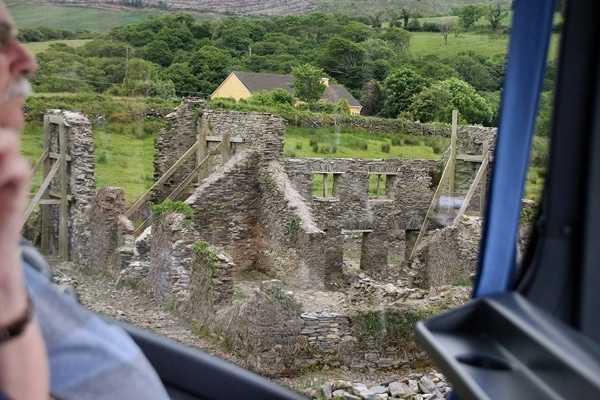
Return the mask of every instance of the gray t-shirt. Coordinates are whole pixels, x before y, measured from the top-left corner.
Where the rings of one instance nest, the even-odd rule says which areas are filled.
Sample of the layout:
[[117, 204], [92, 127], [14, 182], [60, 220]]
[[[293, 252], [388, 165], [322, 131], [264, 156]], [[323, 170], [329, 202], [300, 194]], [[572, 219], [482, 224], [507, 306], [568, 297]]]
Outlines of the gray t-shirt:
[[122, 328], [109, 324], [82, 306], [73, 298], [62, 293], [42, 274], [28, 264], [24, 263], [25, 280], [40, 324], [49, 358], [51, 381], [51, 395], [57, 399], [74, 400], [121, 399], [125, 400], [140, 399], [150, 400], [169, 399], [167, 393], [155, 371], [139, 348]]

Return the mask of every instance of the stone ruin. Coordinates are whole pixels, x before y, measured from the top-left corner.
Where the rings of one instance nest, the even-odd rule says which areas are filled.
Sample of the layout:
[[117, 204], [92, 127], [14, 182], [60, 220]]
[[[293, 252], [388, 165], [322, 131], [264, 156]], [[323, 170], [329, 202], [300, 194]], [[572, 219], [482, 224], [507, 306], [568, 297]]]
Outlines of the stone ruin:
[[[481, 222], [475, 217], [464, 217], [459, 224], [433, 232], [421, 242], [412, 264], [407, 259], [430, 204], [440, 171], [440, 161], [397, 159], [382, 160], [285, 158], [283, 154], [285, 120], [274, 115], [210, 110], [201, 99], [185, 99], [167, 118], [168, 126], [158, 134], [154, 164], [156, 181], [198, 140], [204, 145], [152, 194], [151, 202], [158, 204], [203, 160], [207, 160], [189, 189], [176, 198], [193, 209], [193, 218], [175, 211], [153, 216], [152, 225], [136, 238], [134, 225], [127, 217], [124, 190], [110, 186], [96, 190], [93, 181], [93, 147], [90, 127], [85, 117], [64, 111], [72, 160], [85, 160], [85, 165], [71, 162], [69, 240], [71, 261], [91, 268], [106, 270], [124, 279], [141, 280], [149, 292], [187, 313], [193, 323], [217, 333], [237, 351], [247, 356], [250, 367], [263, 375], [293, 374], [300, 368], [315, 365], [348, 366], [352, 368], [393, 368], [417, 362], [424, 356], [410, 339], [413, 331], [384, 325], [388, 321], [413, 326], [415, 321], [441, 309], [464, 302], [469, 297], [469, 287], [455, 288], [448, 286], [473, 273]], [[459, 151], [480, 154], [483, 139], [493, 141], [495, 130], [479, 127], [459, 127]], [[471, 162], [457, 165], [457, 193], [467, 190], [477, 169]], [[314, 191], [316, 176], [325, 181], [325, 191]], [[377, 194], [368, 193], [369, 180], [379, 181]], [[337, 301], [328, 303], [306, 301], [322, 295]], [[220, 142], [228, 143], [229, 152], [216, 151]], [[439, 243], [452, 242], [452, 251], [446, 251]]]

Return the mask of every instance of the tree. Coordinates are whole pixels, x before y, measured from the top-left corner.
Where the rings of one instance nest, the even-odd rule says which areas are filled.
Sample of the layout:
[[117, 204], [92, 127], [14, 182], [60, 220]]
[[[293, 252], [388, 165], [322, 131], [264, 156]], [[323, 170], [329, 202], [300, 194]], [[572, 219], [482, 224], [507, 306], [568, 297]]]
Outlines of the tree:
[[452, 110], [454, 108], [458, 109], [461, 116], [465, 123], [476, 124], [488, 124], [492, 121], [494, 114], [492, 109], [482, 96], [477, 94], [474, 88], [467, 83], [457, 78], [449, 78], [451, 79], [435, 83], [429, 87], [425, 88], [413, 97], [409, 110], [415, 118], [425, 122], [431, 122], [436, 121], [450, 123]]
[[408, 54], [410, 50], [410, 42], [412, 35], [411, 33], [404, 29], [393, 27], [391, 27], [386, 29], [379, 35], [379, 39], [384, 40], [390, 48], [400, 54]]
[[449, 35], [453, 28], [453, 22], [449, 20], [443, 20], [437, 24], [437, 26], [439, 30], [442, 34], [444, 38], [445, 45], [447, 45], [447, 39]]
[[362, 94], [361, 99], [361, 103], [363, 107], [360, 114], [367, 116], [372, 116], [376, 115], [380, 112], [383, 107], [383, 100], [384, 100], [382, 88], [380, 83], [375, 80], [371, 80], [363, 85], [361, 92]]
[[369, 25], [374, 28], [381, 28], [382, 24], [383, 14], [384, 14], [383, 10], [379, 10], [381, 11], [378, 11], [373, 14], [367, 14], [365, 18], [369, 21]]
[[423, 122], [448, 122], [451, 120], [452, 106], [452, 95], [449, 84], [443, 81], [435, 83], [429, 87], [425, 88], [419, 93], [415, 95], [409, 109], [410, 113], [414, 119]]
[[501, 20], [508, 15], [507, 11], [504, 11], [501, 9], [499, 3], [495, 6], [490, 6], [486, 17], [492, 29], [492, 31], [496, 31], [501, 24]]
[[126, 46], [128, 44], [111, 40], [98, 39], [94, 39], [84, 44], [78, 51], [81, 56], [86, 57], [125, 57], [127, 52]]
[[193, 74], [188, 63], [173, 63], [167, 68], [161, 71], [159, 74], [161, 80], [166, 81], [170, 80], [174, 83], [175, 91], [179, 96], [196, 96], [209, 97], [210, 92], [199, 93], [200, 82], [196, 75]]
[[296, 65], [301, 62], [294, 56], [289, 54], [274, 54], [272, 55], [260, 56], [254, 55], [243, 58], [240, 69], [246, 71], [267, 73], [286, 74], [290, 74], [290, 65]]
[[393, 71], [384, 82], [384, 95], [385, 99], [384, 112], [385, 116], [395, 118], [403, 111], [407, 111], [412, 101], [412, 96], [420, 92], [424, 87], [428, 86], [429, 81], [413, 69], [409, 67], [405, 66]]
[[[205, 89], [210, 93], [226, 78], [229, 73], [229, 66], [232, 62], [232, 58], [227, 51], [213, 46], [205, 46], [196, 51], [191, 55], [189, 63], [192, 73], [198, 76], [203, 81], [206, 83]], [[178, 83], [174, 80], [176, 87]]]
[[[501, 90], [504, 80], [507, 61], [507, 54], [496, 54], [484, 61], [484, 66], [488, 72], [490, 77], [490, 85], [488, 90], [492, 90], [497, 91]], [[553, 64], [554, 66], [554, 61], [549, 61], [546, 68], [546, 76], [552, 69]], [[551, 82], [552, 88], [554, 83], [554, 78], [550, 78]]]
[[287, 91], [281, 88], [277, 88], [270, 92], [274, 103], [279, 104], [286, 104], [292, 106], [295, 104], [295, 100], [292, 94]]
[[369, 26], [359, 22], [351, 21], [343, 29], [340, 36], [350, 40], [354, 42], [362, 42], [368, 39], [372, 35], [373, 31]]
[[346, 87], [355, 89], [361, 87], [365, 80], [369, 78], [366, 66], [366, 51], [362, 45], [343, 38], [339, 36], [335, 36], [329, 40], [326, 47], [322, 51], [319, 60], [321, 67]]
[[404, 29], [408, 29], [408, 25], [410, 17], [411, 16], [409, 11], [407, 9], [403, 8], [402, 8], [400, 12], [399, 17], [403, 20], [404, 24]]
[[[498, 82], [493, 79], [488, 68], [477, 58], [473, 55], [468, 55], [464, 54], [456, 57], [449, 60], [449, 65], [453, 66], [458, 73], [460, 78], [478, 90], [482, 91], [499, 90]], [[502, 82], [500, 82], [501, 87]]]
[[170, 65], [173, 59], [173, 53], [168, 43], [163, 40], [151, 40], [144, 48], [145, 59], [160, 65], [166, 67]]
[[476, 22], [484, 15], [485, 11], [481, 6], [473, 5], [469, 5], [462, 7], [460, 7], [454, 10], [454, 13], [458, 16], [459, 22], [463, 28], [467, 31], [471, 29]]
[[294, 79], [290, 86], [295, 89], [295, 96], [300, 100], [308, 103], [317, 101], [321, 98], [326, 87], [322, 80], [324, 74], [323, 70], [308, 63], [297, 67], [293, 67], [291, 73], [294, 77]]
[[338, 106], [342, 114], [347, 115], [351, 115], [351, 110], [350, 105], [348, 100], [344, 98], [342, 98], [337, 102], [337, 106]]
[[391, 61], [397, 59], [397, 53], [393, 49], [389, 47], [388, 42], [381, 39], [368, 39], [362, 44], [367, 53], [369, 60], [373, 61], [378, 60], [386, 60]]
[[411, 60], [411, 63], [420, 74], [429, 78], [434, 81], [439, 81], [447, 79], [451, 77], [460, 77], [460, 76], [456, 69], [450, 65], [446, 62], [441, 62], [435, 57], [427, 57], [417, 60]]

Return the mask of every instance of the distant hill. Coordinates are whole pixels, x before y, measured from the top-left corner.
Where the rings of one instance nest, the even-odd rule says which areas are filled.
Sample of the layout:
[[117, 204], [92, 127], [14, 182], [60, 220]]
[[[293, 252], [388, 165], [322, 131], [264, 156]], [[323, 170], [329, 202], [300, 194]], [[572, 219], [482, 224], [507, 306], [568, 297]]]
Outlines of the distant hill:
[[[27, 0], [28, 4], [49, 4], [79, 6], [103, 9], [113, 9], [154, 11], [187, 12], [195, 14], [210, 13], [237, 15], [255, 15], [272, 16], [301, 15], [318, 11], [335, 13], [361, 15], [374, 13], [378, 11], [392, 8], [398, 10], [403, 8], [410, 11], [417, 11], [426, 16], [432, 16], [448, 14], [452, 8], [472, 4], [499, 4], [504, 7], [510, 6], [510, 0], [404, 0], [392, 2], [388, 0]], [[25, 1], [12, 0], [6, 3], [25, 3]]]

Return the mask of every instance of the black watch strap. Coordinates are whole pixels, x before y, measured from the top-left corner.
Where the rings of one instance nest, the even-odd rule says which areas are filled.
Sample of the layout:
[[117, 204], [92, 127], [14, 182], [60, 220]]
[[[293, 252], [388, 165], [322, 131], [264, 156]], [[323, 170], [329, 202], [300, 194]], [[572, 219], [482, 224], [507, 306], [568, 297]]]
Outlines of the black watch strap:
[[0, 344], [4, 343], [14, 338], [19, 336], [25, 329], [27, 325], [31, 320], [33, 316], [33, 308], [31, 300], [28, 295], [27, 307], [24, 314], [15, 321], [11, 323], [7, 326], [0, 327]]

